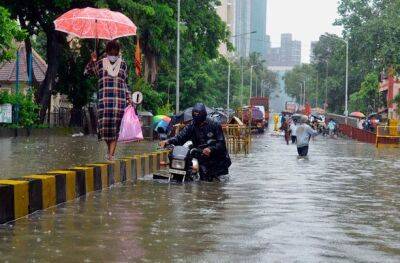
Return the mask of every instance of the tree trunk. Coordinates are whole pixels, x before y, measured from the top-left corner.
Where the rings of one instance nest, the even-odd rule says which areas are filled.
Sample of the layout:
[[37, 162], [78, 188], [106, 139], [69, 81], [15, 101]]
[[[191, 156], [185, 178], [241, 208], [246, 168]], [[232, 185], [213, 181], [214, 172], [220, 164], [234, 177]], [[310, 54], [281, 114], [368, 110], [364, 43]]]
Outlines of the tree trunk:
[[72, 127], [81, 127], [82, 125], [82, 116], [83, 118], [82, 111], [82, 107], [79, 107], [74, 105], [72, 109], [71, 110], [71, 116], [69, 126]]
[[44, 122], [46, 116], [46, 112], [48, 109], [49, 102], [51, 97], [51, 90], [53, 90], [56, 80], [58, 69], [58, 58], [60, 51], [60, 47], [59, 42], [61, 41], [61, 37], [59, 33], [53, 29], [46, 33], [47, 37], [47, 42], [46, 46], [47, 52], [47, 59], [48, 67], [46, 73], [45, 79], [44, 80], [38, 89], [35, 95], [36, 101], [41, 107], [40, 112], [40, 121]]
[[144, 77], [145, 81], [149, 83], [150, 83], [153, 87], [157, 79], [158, 71], [158, 62], [157, 55], [153, 52], [147, 48], [147, 47], [143, 41], [141, 41], [141, 46], [144, 48], [142, 49], [144, 56]]

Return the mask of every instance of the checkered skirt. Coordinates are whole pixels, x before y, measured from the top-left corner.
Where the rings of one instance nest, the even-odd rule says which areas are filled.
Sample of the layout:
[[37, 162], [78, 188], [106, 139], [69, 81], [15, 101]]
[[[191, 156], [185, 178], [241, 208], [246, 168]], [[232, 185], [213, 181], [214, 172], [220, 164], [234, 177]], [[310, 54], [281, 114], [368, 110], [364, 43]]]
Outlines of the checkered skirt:
[[98, 77], [98, 86], [99, 90], [97, 95], [98, 99], [98, 121], [97, 125], [98, 139], [108, 141], [114, 141], [118, 139], [119, 132], [122, 118], [123, 118], [124, 111], [127, 105], [127, 100], [129, 97], [129, 90], [127, 84], [127, 65], [123, 60], [117, 77], [112, 77], [108, 75], [107, 71], [103, 70], [103, 64], [101, 60], [94, 63], [89, 63], [86, 69], [86, 73], [92, 73]]

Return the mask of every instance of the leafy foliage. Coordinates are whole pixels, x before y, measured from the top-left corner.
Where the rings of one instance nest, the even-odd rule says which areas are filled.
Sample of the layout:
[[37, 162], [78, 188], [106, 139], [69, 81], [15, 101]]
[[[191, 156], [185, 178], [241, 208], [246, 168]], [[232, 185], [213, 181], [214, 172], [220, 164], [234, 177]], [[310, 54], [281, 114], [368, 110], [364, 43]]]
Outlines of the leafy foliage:
[[16, 106], [18, 108], [19, 122], [15, 124], [18, 128], [19, 126], [26, 127], [31, 127], [35, 124], [37, 124], [39, 120], [39, 116], [38, 112], [40, 108], [34, 101], [32, 92], [29, 92], [25, 95], [21, 93], [15, 94], [10, 94], [5, 91], [0, 92], [0, 104], [4, 104], [9, 103], [13, 105], [15, 111]]
[[377, 106], [380, 106], [379, 94], [378, 85], [379, 84], [378, 79], [378, 75], [369, 73], [366, 77], [364, 81], [362, 82], [360, 90], [354, 93], [350, 97], [350, 111], [360, 111], [364, 113], [371, 113], [376, 111]]
[[20, 28], [17, 22], [11, 19], [9, 11], [0, 5], [0, 62], [14, 58], [16, 50], [15, 40], [20, 41], [24, 39], [26, 34], [25, 31]]

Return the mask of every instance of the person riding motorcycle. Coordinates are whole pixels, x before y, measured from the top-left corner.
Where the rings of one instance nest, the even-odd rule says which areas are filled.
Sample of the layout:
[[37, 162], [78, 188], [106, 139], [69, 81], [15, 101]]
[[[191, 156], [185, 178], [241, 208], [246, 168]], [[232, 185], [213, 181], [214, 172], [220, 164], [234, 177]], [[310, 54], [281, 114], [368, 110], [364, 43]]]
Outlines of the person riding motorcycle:
[[[194, 147], [198, 147], [204, 145], [208, 146], [202, 150], [204, 158], [199, 159], [200, 169], [200, 180], [207, 181], [220, 180], [220, 177], [228, 174], [231, 161], [227, 150], [224, 136], [221, 125], [207, 118], [207, 113], [205, 105], [202, 103], [197, 103], [193, 108], [192, 113], [193, 121], [189, 124], [177, 135], [171, 139], [160, 142], [160, 146], [163, 148], [168, 145], [183, 145], [188, 141], [192, 141]], [[215, 143], [208, 145], [206, 144], [211, 140], [215, 141]]]

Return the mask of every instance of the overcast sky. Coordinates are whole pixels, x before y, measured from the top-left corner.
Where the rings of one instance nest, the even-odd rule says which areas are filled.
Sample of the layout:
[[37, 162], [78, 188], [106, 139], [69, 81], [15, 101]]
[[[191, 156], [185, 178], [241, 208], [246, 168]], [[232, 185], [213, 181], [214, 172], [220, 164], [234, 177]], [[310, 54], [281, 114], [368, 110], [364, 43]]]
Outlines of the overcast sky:
[[311, 41], [318, 40], [319, 36], [326, 32], [340, 34], [342, 28], [332, 25], [335, 20], [338, 16], [337, 9], [338, 0], [267, 0], [268, 4], [267, 11], [267, 34], [271, 36], [272, 47], [276, 47], [280, 45], [280, 33], [292, 33], [295, 40], [300, 40], [302, 43], [302, 62], [309, 62]]

